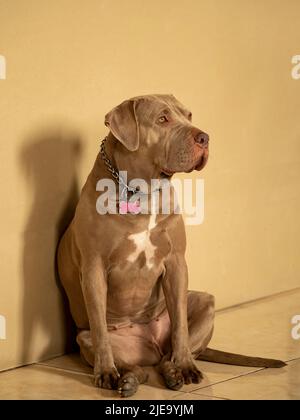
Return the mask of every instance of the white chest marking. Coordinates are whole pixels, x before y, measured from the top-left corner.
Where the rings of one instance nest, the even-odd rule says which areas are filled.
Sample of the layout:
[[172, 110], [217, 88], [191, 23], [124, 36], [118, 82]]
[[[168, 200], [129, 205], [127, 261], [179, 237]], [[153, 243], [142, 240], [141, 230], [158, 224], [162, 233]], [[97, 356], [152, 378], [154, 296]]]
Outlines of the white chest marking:
[[136, 248], [132, 254], [127, 258], [127, 262], [134, 263], [143, 252], [145, 253], [146, 261], [146, 265], [149, 270], [154, 266], [153, 260], [155, 253], [156, 248], [152, 243], [150, 238], [151, 232], [156, 226], [156, 214], [153, 207], [152, 211], [147, 229], [145, 231], [135, 234], [130, 235], [128, 238], [133, 241]]

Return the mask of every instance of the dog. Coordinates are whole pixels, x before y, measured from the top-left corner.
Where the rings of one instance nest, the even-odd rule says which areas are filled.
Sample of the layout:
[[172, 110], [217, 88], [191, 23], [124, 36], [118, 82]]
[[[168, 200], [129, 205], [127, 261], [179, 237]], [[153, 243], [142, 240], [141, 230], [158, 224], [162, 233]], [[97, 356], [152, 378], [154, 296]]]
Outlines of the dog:
[[73, 220], [59, 243], [57, 259], [60, 279], [69, 299], [71, 313], [78, 330], [77, 338], [82, 358], [94, 368], [95, 385], [107, 389], [116, 389], [122, 397], [131, 397], [148, 378], [142, 366], [152, 365], [157, 366], [168, 389], [179, 390], [184, 384], [199, 383], [203, 377], [195, 363], [196, 359], [238, 365], [264, 367], [281, 367], [285, 364], [281, 361], [243, 356], [212, 350], [207, 347], [212, 337], [214, 325], [214, 297], [206, 293], [188, 291], [188, 271], [185, 259], [186, 241], [184, 222], [180, 213], [173, 211], [169, 214], [151, 213], [112, 212], [100, 215], [96, 210], [96, 203], [99, 197], [96, 187], [99, 180], [108, 179], [113, 182], [119, 195], [135, 193], [119, 175], [120, 171], [126, 171], [129, 180], [143, 179], [148, 186], [153, 179], [170, 180], [175, 173], [182, 172], [200, 171], [205, 167], [209, 156], [209, 135], [192, 124], [192, 113], [172, 95], [147, 95], [126, 100], [106, 115], [105, 122], [109, 132], [81, 194]]

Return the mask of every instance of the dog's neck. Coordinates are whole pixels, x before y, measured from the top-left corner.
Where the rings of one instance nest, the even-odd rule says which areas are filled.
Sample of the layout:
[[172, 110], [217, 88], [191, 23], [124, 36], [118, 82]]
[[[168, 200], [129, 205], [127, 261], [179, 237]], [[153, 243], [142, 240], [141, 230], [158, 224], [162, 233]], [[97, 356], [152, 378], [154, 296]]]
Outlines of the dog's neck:
[[104, 152], [102, 155], [101, 150], [98, 158], [102, 161], [101, 166], [105, 168], [106, 174], [108, 176], [117, 182], [115, 177], [112, 172], [117, 173], [121, 171], [126, 171], [126, 177], [127, 183], [134, 179], [143, 179], [147, 183], [149, 188], [151, 185], [151, 179], [156, 178], [153, 173], [149, 173], [141, 163], [135, 157], [135, 160], [129, 159], [127, 155], [124, 158], [123, 151], [124, 146], [120, 144], [118, 140], [110, 132], [103, 145]]
[[[113, 137], [108, 137], [105, 143], [105, 155], [109, 160], [109, 166], [105, 161], [104, 157], [100, 150], [93, 168], [90, 174], [88, 183], [90, 188], [94, 189], [98, 181], [107, 178], [111, 179], [116, 185], [116, 203], [126, 202], [131, 199], [132, 196], [136, 197], [140, 196], [144, 200], [148, 200], [148, 209], [152, 210], [152, 206], [158, 199], [159, 207], [158, 212], [163, 216], [162, 205], [167, 202], [161, 198], [163, 193], [162, 190], [164, 187], [164, 179], [161, 179], [159, 183], [151, 183], [151, 179], [156, 180], [160, 178], [156, 177], [150, 177], [149, 181], [145, 178], [143, 178], [142, 173], [144, 168], [140, 168], [142, 165], [135, 165], [135, 160], [131, 161], [132, 165], [128, 165], [126, 182], [128, 187], [132, 187], [129, 182], [135, 179], [142, 179], [147, 182], [148, 187], [145, 192], [142, 190], [133, 194], [130, 190], [127, 190], [127, 196], [123, 196], [124, 185], [115, 178], [109, 168], [112, 167], [117, 172], [119, 171], [118, 160], [114, 157], [120, 153], [118, 141]], [[170, 209], [173, 209], [174, 205], [174, 191], [170, 192]], [[134, 167], [134, 171], [132, 171], [132, 167]], [[126, 167], [126, 160], [124, 164]]]

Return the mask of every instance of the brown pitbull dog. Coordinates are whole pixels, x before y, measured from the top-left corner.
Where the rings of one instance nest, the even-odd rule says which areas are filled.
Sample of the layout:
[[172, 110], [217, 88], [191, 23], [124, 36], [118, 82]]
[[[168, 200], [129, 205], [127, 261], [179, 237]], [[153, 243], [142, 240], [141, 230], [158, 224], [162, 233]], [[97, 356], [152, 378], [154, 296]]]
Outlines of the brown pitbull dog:
[[72, 315], [78, 329], [77, 341], [80, 347], [82, 357], [94, 368], [96, 386], [108, 389], [117, 389], [122, 396], [131, 396], [136, 392], [139, 384], [145, 382], [147, 378], [142, 366], [157, 365], [168, 388], [178, 391], [184, 384], [199, 383], [203, 376], [194, 363], [195, 359], [250, 366], [279, 367], [285, 365], [279, 361], [242, 356], [206, 349], [212, 336], [214, 321], [214, 297], [208, 294], [197, 292], [188, 292], [188, 272], [185, 259], [186, 241], [183, 217], [174, 211], [169, 214], [152, 213], [148, 214], [110, 214], [101, 215], [95, 210], [99, 194], [95, 187], [99, 180], [106, 178], [113, 180], [117, 189], [124, 188], [115, 172], [127, 171], [128, 181], [136, 178], [143, 179], [150, 185], [152, 179], [168, 179], [178, 172], [200, 171], [207, 163], [209, 152], [209, 136], [192, 124], [192, 114], [173, 95], [148, 95], [134, 98], [124, 102], [106, 115], [105, 122], [110, 132], [82, 191], [74, 218], [59, 244], [58, 253], [58, 266], [60, 278], [68, 296]]

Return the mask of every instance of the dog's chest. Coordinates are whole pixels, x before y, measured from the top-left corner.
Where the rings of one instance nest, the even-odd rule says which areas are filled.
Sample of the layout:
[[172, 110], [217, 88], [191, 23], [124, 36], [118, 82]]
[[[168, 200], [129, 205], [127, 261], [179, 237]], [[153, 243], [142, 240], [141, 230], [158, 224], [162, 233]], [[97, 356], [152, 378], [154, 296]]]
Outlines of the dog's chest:
[[151, 230], [146, 230], [139, 233], [129, 235], [127, 241], [130, 241], [134, 247], [129, 254], [126, 259], [127, 263], [134, 264], [140, 261], [139, 265], [142, 269], [143, 267], [150, 270], [154, 267], [155, 263], [155, 257], [158, 247], [153, 240], [153, 233], [151, 239]]
[[126, 277], [132, 279], [137, 276], [155, 280], [155, 277], [159, 277], [163, 269], [165, 259], [171, 251], [171, 245], [169, 237], [166, 231], [159, 228], [156, 224], [154, 216], [151, 216], [147, 228], [136, 233], [128, 233], [120, 242], [111, 255], [110, 261], [111, 263], [111, 273], [114, 277], [121, 274], [124, 279]]

